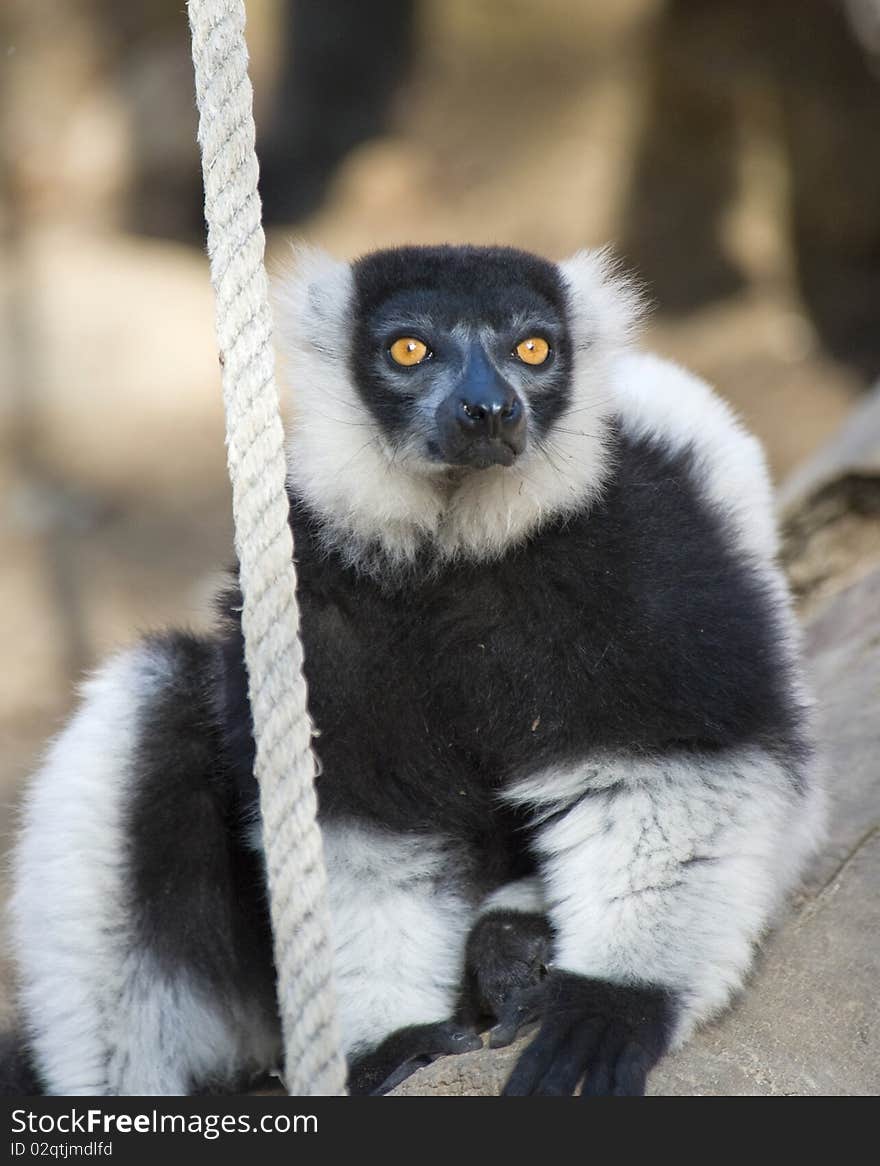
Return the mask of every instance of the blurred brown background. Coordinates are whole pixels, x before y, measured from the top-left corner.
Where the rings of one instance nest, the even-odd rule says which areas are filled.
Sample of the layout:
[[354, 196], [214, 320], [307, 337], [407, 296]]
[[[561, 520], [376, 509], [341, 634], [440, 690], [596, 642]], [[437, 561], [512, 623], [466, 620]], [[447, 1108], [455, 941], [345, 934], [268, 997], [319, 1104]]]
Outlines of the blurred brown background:
[[[540, 0], [326, 0], [248, 0], [249, 26], [271, 254], [283, 255], [289, 235], [299, 233], [343, 256], [402, 241], [501, 241], [559, 257], [581, 246], [611, 242], [646, 281], [656, 306], [645, 341], [715, 382], [764, 440], [778, 479], [821, 443], [880, 369], [880, 18], [873, 0]], [[203, 253], [188, 34], [182, 0], [7, 0], [0, 15], [0, 672], [0, 791], [7, 828], [19, 783], [71, 707], [76, 678], [111, 648], [158, 624], [203, 621], [217, 571], [232, 557], [211, 297]]]

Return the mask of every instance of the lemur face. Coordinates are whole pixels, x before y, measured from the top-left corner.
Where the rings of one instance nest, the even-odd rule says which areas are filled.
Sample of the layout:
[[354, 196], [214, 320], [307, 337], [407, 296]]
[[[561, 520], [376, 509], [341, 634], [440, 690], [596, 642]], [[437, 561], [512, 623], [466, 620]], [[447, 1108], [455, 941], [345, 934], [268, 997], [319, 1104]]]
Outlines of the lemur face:
[[310, 248], [298, 251], [295, 269], [275, 286], [276, 321], [291, 414], [288, 438], [291, 492], [314, 513], [320, 540], [359, 568], [382, 578], [416, 561], [495, 558], [551, 518], [575, 511], [598, 495], [611, 461], [608, 438], [613, 401], [614, 361], [627, 344], [638, 312], [638, 297], [603, 252], [581, 252], [558, 265], [514, 248], [441, 246], [378, 251], [349, 265]]
[[572, 349], [565, 291], [557, 266], [511, 248], [412, 248], [374, 253], [354, 264], [353, 328], [350, 358], [353, 383], [392, 451], [425, 469], [509, 467], [525, 454], [530, 442], [541, 440], [564, 411], [571, 395]]

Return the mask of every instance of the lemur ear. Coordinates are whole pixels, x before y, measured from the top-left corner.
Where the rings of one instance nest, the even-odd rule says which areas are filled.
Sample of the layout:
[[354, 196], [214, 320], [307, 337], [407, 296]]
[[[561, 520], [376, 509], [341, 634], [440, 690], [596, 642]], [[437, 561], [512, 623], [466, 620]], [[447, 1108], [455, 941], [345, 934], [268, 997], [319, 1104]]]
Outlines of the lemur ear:
[[350, 311], [353, 293], [353, 280], [350, 265], [337, 260], [319, 248], [305, 245], [293, 245], [291, 259], [282, 267], [273, 280], [272, 301], [280, 350], [290, 356], [298, 352], [317, 349], [328, 357], [346, 356], [347, 352], [342, 340], [350, 330]]
[[611, 352], [628, 346], [634, 339], [648, 303], [634, 278], [622, 270], [620, 262], [608, 248], [593, 250], [580, 250], [558, 265], [568, 290], [573, 331], [576, 339], [576, 347], [591, 348], [598, 345]]

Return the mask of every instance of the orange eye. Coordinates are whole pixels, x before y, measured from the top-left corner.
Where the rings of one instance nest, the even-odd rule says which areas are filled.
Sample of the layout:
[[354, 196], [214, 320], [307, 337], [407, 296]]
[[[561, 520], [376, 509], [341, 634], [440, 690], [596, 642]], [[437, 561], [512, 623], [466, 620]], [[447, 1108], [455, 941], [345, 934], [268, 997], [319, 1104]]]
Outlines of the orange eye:
[[414, 366], [425, 360], [430, 354], [428, 347], [421, 341], [412, 337], [400, 337], [392, 344], [389, 350], [392, 359], [401, 366]]
[[525, 339], [518, 344], [515, 350], [518, 357], [524, 362], [531, 365], [539, 365], [545, 362], [549, 355], [550, 347], [548, 343], [544, 338], [535, 336]]

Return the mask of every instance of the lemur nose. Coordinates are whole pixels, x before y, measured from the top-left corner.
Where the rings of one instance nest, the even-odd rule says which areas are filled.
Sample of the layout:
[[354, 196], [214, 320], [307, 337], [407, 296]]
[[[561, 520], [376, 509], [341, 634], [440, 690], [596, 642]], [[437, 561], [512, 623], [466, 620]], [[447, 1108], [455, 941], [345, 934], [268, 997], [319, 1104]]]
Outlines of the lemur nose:
[[503, 393], [497, 391], [473, 394], [460, 400], [457, 419], [460, 426], [465, 432], [473, 436], [484, 436], [490, 438], [504, 438], [506, 434], [513, 432], [521, 422], [523, 413], [522, 403], [513, 389]]
[[475, 341], [470, 348], [458, 379], [436, 409], [437, 441], [440, 456], [447, 464], [484, 468], [495, 465], [510, 466], [525, 449], [527, 440], [527, 403], [499, 372], [479, 342]]

